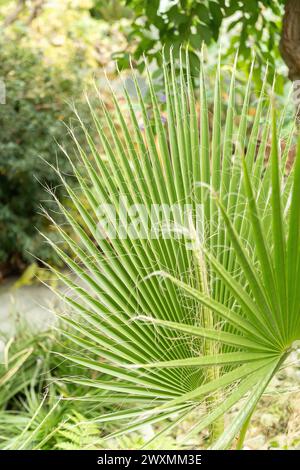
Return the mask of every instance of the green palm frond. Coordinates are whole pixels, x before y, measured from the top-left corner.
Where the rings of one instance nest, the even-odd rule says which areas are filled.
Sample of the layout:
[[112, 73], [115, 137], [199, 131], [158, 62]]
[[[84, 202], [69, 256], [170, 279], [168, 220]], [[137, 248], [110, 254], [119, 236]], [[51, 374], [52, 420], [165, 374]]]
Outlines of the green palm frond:
[[[245, 89], [243, 104], [236, 104], [235, 64], [228, 93], [222, 91], [219, 65], [215, 77], [212, 120], [206, 87], [207, 83], [202, 57], [199, 62], [200, 70], [199, 101], [193, 90], [187, 55], [182, 52], [179, 77], [173, 57], [163, 63], [166, 103], [165, 123], [150, 74], [148, 78], [151, 107], [147, 106], [133, 71], [137, 100], [131, 99], [125, 88], [126, 112], [112, 92], [116, 119], [112, 118], [99, 95], [99, 103], [105, 117], [105, 122], [98, 120], [96, 109], [90, 109], [102, 148], [94, 143], [86, 126], [78, 117], [90, 148], [90, 155], [86, 154], [74, 135], [74, 141], [87, 177], [74, 166], [80, 190], [79, 195], [60, 174], [61, 179], [78, 214], [76, 218], [58, 201], [58, 206], [76, 235], [74, 239], [61, 227], [56, 227], [74, 255], [70, 256], [58, 246], [48, 241], [75, 276], [70, 276], [56, 272], [57, 277], [67, 286], [69, 294], [62, 296], [71, 309], [71, 315], [63, 316], [66, 326], [65, 336], [85, 352], [79, 356], [62, 353], [63, 358], [82, 367], [82, 377], [68, 378], [75, 384], [101, 390], [104, 403], [119, 403], [120, 409], [100, 417], [99, 422], [115, 422], [119, 427], [108, 438], [137, 430], [146, 424], [161, 422], [173, 416], [175, 420], [165, 426], [165, 432], [191, 414], [199, 412], [200, 420], [186, 436], [211, 428], [214, 440], [213, 448], [227, 448], [251, 415], [258, 401], [274, 375], [300, 337], [299, 297], [300, 267], [300, 153], [299, 149], [291, 171], [286, 172], [286, 158], [293, 141], [291, 133], [283, 153], [278, 152], [284, 113], [278, 121], [272, 100], [267, 97], [265, 79], [250, 128], [251, 74]], [[125, 236], [114, 236], [103, 224], [103, 216], [112, 228], [116, 220], [125, 222], [120, 196], [132, 210], [128, 212]], [[225, 432], [221, 432], [223, 418], [242, 398], [245, 402]], [[168, 227], [158, 224], [154, 233], [148, 230], [155, 204]], [[187, 218], [183, 212], [169, 212], [176, 205], [189, 208]], [[141, 206], [146, 217], [138, 218], [136, 213]], [[270, 140], [272, 149], [268, 160], [266, 149]]]

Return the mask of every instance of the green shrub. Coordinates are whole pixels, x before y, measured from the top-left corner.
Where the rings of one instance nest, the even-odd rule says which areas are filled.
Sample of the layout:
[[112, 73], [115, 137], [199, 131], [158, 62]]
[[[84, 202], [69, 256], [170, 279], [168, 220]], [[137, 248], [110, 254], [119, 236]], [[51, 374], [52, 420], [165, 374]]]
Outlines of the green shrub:
[[[62, 375], [76, 375], [81, 374], [81, 367], [71, 367], [67, 364], [57, 355], [52, 353], [53, 347], [57, 350], [68, 348], [68, 344], [55, 329], [50, 329], [44, 332], [33, 333], [27, 323], [20, 321], [21, 315], [16, 317], [16, 330], [14, 338], [8, 338], [0, 333], [0, 339], [5, 345], [4, 351], [0, 351], [0, 449], [44, 449], [76, 448], [79, 438], [81, 447], [91, 446], [95, 440], [100, 441], [100, 432], [94, 424], [83, 424], [86, 420], [96, 416], [99, 411], [104, 409], [95, 392], [95, 401], [91, 405], [83, 401], [68, 401], [69, 396], [77, 397], [79, 389], [81, 394], [85, 393], [85, 388], [81, 389], [61, 380]], [[84, 437], [78, 432], [84, 428]]]
[[240, 70], [249, 73], [254, 52], [257, 58], [252, 78], [261, 86], [261, 82], [266, 63], [270, 64], [268, 79], [271, 84], [274, 69], [280, 78], [276, 82], [277, 92], [283, 93], [284, 78], [282, 74], [279, 47], [282, 15], [284, 1], [254, 0], [241, 2], [237, 0], [224, 1], [206, 0], [168, 0], [164, 1], [156, 0], [124, 0], [124, 3], [132, 12], [126, 32], [130, 47], [113, 55], [118, 61], [120, 68], [129, 67], [129, 60], [130, 54], [136, 66], [143, 71], [145, 66], [144, 55], [158, 66], [158, 72], [162, 67], [162, 50], [165, 46], [165, 55], [172, 46], [174, 56], [178, 57], [181, 44], [188, 46], [190, 64], [192, 76], [197, 75], [197, 52], [203, 43], [210, 46], [209, 57], [213, 53], [217, 54], [216, 44], [219, 41], [224, 54], [233, 57], [239, 49], [238, 65]]
[[52, 262], [58, 261], [49, 250], [36, 230], [48, 230], [48, 224], [38, 211], [41, 201], [46, 208], [51, 209], [46, 187], [54, 188], [59, 199], [64, 196], [57, 175], [49, 169], [47, 162], [53, 164], [59, 161], [63, 172], [70, 173], [70, 167], [65, 158], [61, 159], [61, 154], [54, 140], [63, 145], [69, 140], [68, 131], [64, 123], [68, 123], [73, 113], [70, 104], [71, 99], [78, 102], [83, 86], [78, 71], [81, 57], [72, 58], [72, 62], [63, 68], [47, 65], [41, 52], [32, 48], [12, 45], [7, 39], [0, 40], [1, 54], [0, 76], [6, 85], [6, 104], [0, 105], [0, 271], [20, 270], [33, 259], [32, 254]]

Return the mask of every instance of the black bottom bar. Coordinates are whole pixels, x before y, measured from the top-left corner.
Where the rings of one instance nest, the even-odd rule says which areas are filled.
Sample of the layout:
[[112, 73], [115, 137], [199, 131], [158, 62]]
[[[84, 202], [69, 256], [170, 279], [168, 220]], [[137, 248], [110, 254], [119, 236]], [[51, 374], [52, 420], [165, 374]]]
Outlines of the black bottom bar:
[[5, 469], [14, 464], [21, 469], [27, 465], [31, 469], [42, 468], [45, 464], [49, 467], [56, 465], [65, 465], [66, 469], [74, 466], [84, 465], [84, 470], [91, 468], [107, 468], [115, 466], [121, 469], [132, 469], [144, 467], [149, 467], [153, 465], [162, 467], [175, 465], [184, 467], [197, 466], [200, 468], [209, 468], [217, 465], [221, 468], [236, 468], [242, 465], [270, 464], [273, 468], [279, 466], [287, 466], [297, 458], [296, 451], [193, 451], [135, 451], [131, 450], [125, 451], [104, 451], [1, 451], [0, 460], [2, 468]]

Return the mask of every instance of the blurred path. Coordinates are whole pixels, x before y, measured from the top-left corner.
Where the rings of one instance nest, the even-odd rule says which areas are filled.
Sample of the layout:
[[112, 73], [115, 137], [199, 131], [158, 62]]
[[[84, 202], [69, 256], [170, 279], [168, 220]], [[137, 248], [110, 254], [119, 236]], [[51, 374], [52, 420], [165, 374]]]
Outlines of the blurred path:
[[52, 291], [42, 284], [36, 284], [25, 286], [15, 289], [13, 286], [16, 279], [12, 279], [7, 281], [0, 285], [0, 332], [8, 336], [13, 336], [18, 323], [28, 325], [33, 331], [46, 329], [56, 320], [52, 310], [59, 305], [59, 300]]

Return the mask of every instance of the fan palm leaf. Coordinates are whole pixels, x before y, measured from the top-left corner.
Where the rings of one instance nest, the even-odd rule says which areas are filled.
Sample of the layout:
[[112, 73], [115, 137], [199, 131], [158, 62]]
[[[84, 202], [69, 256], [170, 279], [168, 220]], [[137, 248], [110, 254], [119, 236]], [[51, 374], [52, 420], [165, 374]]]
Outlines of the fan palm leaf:
[[[121, 409], [99, 417], [99, 422], [114, 421], [119, 425], [113, 436], [133, 431], [148, 423], [160, 422], [175, 416], [158, 435], [168, 431], [191, 414], [199, 413], [200, 421], [188, 432], [188, 436], [210, 428], [243, 399], [243, 406], [224, 433], [213, 431], [214, 448], [228, 448], [249, 418], [264, 391], [300, 337], [299, 297], [300, 265], [300, 153], [299, 149], [292, 169], [286, 172], [288, 150], [293, 141], [293, 129], [282, 156], [278, 149], [284, 115], [278, 120], [273, 102], [268, 98], [264, 81], [249, 134], [249, 112], [251, 100], [251, 74], [245, 89], [242, 106], [236, 102], [236, 63], [233, 67], [226, 104], [223, 99], [219, 64], [215, 78], [212, 120], [207, 95], [207, 84], [202, 55], [200, 59], [199, 100], [194, 93], [187, 55], [181, 51], [178, 76], [175, 58], [163, 62], [166, 113], [164, 119], [150, 74], [148, 78], [151, 105], [149, 110], [132, 70], [137, 99], [132, 99], [124, 87], [127, 113], [112, 91], [115, 113], [114, 119], [98, 95], [105, 120], [100, 122], [96, 109], [90, 108], [101, 146], [92, 140], [89, 130], [78, 116], [90, 149], [90, 156], [85, 152], [73, 134], [76, 150], [85, 170], [84, 174], [74, 165], [79, 191], [72, 189], [62, 174], [58, 173], [78, 214], [76, 218], [61, 203], [56, 202], [76, 236], [76, 242], [62, 226], [56, 227], [74, 256], [48, 241], [75, 276], [55, 272], [68, 289], [68, 294], [60, 294], [68, 305], [71, 313], [62, 317], [66, 326], [64, 335], [83, 351], [80, 355], [62, 354], [65, 359], [82, 366], [82, 377], [66, 378], [80, 385], [101, 390], [103, 403], [120, 403]], [[266, 148], [271, 139], [271, 157], [266, 161]], [[174, 207], [188, 207], [187, 216], [184, 211], [169, 211]], [[157, 224], [148, 228], [154, 213]]]

